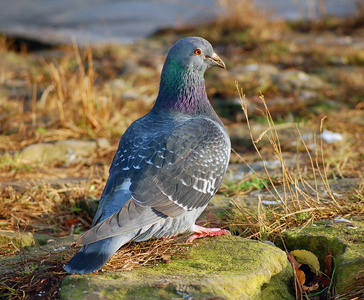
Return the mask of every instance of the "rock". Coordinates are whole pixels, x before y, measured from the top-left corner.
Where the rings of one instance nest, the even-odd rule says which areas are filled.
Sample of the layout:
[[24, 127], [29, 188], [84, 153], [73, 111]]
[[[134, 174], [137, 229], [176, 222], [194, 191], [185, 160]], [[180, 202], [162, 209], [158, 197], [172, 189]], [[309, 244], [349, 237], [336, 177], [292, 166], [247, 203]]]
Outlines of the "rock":
[[44, 163], [54, 161], [63, 161], [70, 162], [77, 161], [81, 157], [85, 157], [89, 156], [98, 148], [106, 148], [111, 147], [109, 143], [106, 139], [102, 138], [103, 139], [91, 140], [87, 141], [71, 139], [69, 140], [59, 141], [52, 143], [40, 143], [29, 146], [22, 150], [19, 156], [20, 160], [25, 163], [40, 162]]
[[[264, 172], [266, 167], [267, 171], [272, 170], [276, 170], [280, 171], [282, 167], [281, 162], [278, 160], [270, 160], [268, 161], [259, 161], [250, 163], [249, 166], [246, 164], [230, 164], [228, 168], [228, 170], [225, 176], [225, 180], [228, 182], [237, 182], [249, 177], [256, 172]], [[295, 162], [288, 161], [288, 165], [290, 166], [297, 162], [293, 161]]]
[[279, 90], [290, 93], [299, 90], [315, 90], [322, 89], [325, 84], [319, 77], [314, 75], [310, 75], [302, 71], [298, 70], [283, 70], [277, 74], [273, 74], [271, 78], [272, 78], [273, 82], [277, 85]]
[[262, 83], [265, 81], [270, 81], [271, 76], [279, 73], [279, 69], [273, 65], [269, 64], [252, 64], [248, 65], [238, 65], [232, 68], [230, 72], [231, 73], [233, 74], [237, 81], [248, 82], [258, 79], [258, 81]]
[[49, 185], [55, 188], [59, 188], [64, 185], [78, 185], [84, 182], [90, 181], [89, 180], [89, 178], [83, 177], [70, 177], [66, 178], [51, 178], [45, 179], [23, 180], [16, 180], [4, 181], [0, 182], [0, 188], [11, 187], [18, 192], [22, 193], [37, 185]]
[[48, 244], [55, 240], [53, 239], [55, 238], [46, 234], [34, 234], [34, 240], [36, 245], [43, 246]]
[[0, 230], [0, 245], [5, 245], [9, 243], [11, 243], [18, 248], [23, 247], [30, 246], [34, 244], [33, 234], [29, 232], [19, 232], [3, 230]]
[[[285, 197], [292, 200], [292, 197], [297, 201], [298, 200], [304, 199], [302, 195], [299, 194], [294, 186], [290, 185], [293, 192], [294, 196], [289, 196], [287, 189], [282, 186], [276, 186], [275, 191], [272, 187], [270, 190], [265, 189], [259, 190], [255, 190], [245, 195], [234, 198], [234, 201], [238, 203], [241, 207], [257, 207], [258, 202], [260, 197], [264, 202], [262, 203], [265, 205], [276, 205], [282, 202], [278, 201], [277, 192], [283, 200]], [[363, 179], [357, 178], [343, 178], [328, 181], [331, 191], [335, 197], [340, 197], [346, 194], [348, 191], [359, 187]], [[304, 186], [300, 181], [297, 186], [302, 190], [304, 190], [306, 185], [309, 184], [314, 187], [317, 183], [318, 195], [323, 199], [328, 198], [327, 187], [326, 189], [327, 183], [317, 179], [316, 182], [313, 180], [307, 180]], [[279, 176], [279, 169], [268, 169], [270, 176], [274, 178], [276, 171]], [[287, 162], [286, 166], [290, 166], [294, 167], [295, 162], [292, 158], [292, 160], [284, 160]], [[309, 195], [316, 197], [317, 192], [311, 191]], [[227, 177], [227, 180], [232, 179]]]
[[[293, 228], [289, 229], [283, 233], [284, 241], [288, 251], [299, 249], [304, 249], [312, 252], [318, 257], [322, 272], [326, 268], [323, 259], [331, 250], [336, 262], [336, 268], [335, 277], [336, 287], [339, 294], [343, 292], [350, 286], [355, 285], [355, 279], [364, 268], [364, 222], [360, 221], [351, 221], [343, 219], [344, 220], [314, 222], [313, 226], [307, 226], [303, 228]], [[278, 239], [277, 244], [280, 243]]]
[[337, 133], [324, 129], [321, 134], [321, 138], [326, 142], [331, 144], [332, 143], [339, 142], [343, 140], [343, 135], [339, 133]]
[[273, 65], [269, 64], [252, 64], [248, 65], [238, 65], [232, 68], [229, 74], [222, 74], [222, 76], [229, 76], [231, 79], [231, 76], [243, 86], [246, 88], [253, 84], [252, 88], [256, 91], [264, 92], [268, 88], [272, 85], [273, 81], [272, 80], [273, 76], [279, 74], [279, 69]]
[[136, 269], [126, 272], [120, 272], [109, 274], [96, 274], [84, 276], [72, 275], [63, 279], [60, 294], [60, 299], [164, 299], [178, 298], [199, 299], [250, 299], [295, 299], [289, 292], [292, 285], [292, 269], [283, 251], [276, 247], [265, 243], [241, 238], [234, 236], [221, 236], [213, 238], [208, 238], [198, 241], [183, 254], [175, 255], [170, 264], [162, 263], [155, 266]]

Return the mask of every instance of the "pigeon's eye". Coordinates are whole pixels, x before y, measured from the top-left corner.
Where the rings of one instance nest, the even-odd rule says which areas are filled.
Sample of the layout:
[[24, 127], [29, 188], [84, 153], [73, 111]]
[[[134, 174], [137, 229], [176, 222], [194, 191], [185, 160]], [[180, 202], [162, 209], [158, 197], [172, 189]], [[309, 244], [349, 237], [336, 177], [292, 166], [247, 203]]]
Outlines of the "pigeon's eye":
[[195, 55], [201, 55], [202, 54], [202, 50], [198, 48], [199, 49], [195, 49], [194, 52]]

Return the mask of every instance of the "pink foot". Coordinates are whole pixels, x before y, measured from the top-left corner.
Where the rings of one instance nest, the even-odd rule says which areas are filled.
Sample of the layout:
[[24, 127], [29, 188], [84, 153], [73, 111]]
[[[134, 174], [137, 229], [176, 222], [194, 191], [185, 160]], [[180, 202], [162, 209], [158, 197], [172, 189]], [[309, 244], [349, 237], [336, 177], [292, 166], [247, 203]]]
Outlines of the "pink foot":
[[206, 228], [198, 225], [194, 225], [194, 230], [195, 234], [191, 235], [188, 239], [187, 242], [191, 243], [194, 239], [199, 238], [201, 238], [207, 236], [215, 236], [222, 235], [231, 234], [229, 230], [222, 229], [218, 228]]

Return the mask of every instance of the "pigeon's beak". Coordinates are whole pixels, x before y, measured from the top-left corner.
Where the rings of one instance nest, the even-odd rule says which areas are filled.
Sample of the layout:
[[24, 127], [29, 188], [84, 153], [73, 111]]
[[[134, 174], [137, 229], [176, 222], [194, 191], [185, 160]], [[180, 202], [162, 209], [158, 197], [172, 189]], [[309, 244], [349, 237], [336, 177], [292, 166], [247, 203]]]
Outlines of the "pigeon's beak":
[[213, 66], [218, 66], [218, 67], [226, 69], [226, 65], [225, 64], [219, 56], [215, 53], [214, 52], [211, 56], [207, 56], [206, 54], [205, 58], [210, 60], [211, 61]]

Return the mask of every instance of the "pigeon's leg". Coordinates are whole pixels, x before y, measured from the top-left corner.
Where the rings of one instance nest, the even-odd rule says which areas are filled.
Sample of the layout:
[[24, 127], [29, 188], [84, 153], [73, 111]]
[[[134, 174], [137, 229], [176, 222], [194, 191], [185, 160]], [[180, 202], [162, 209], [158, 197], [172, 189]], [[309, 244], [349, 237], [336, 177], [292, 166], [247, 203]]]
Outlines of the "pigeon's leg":
[[198, 225], [194, 225], [194, 230], [195, 234], [191, 235], [188, 239], [187, 242], [192, 242], [194, 239], [203, 237], [208, 236], [215, 236], [222, 235], [231, 234], [229, 230], [218, 228], [206, 228]]

